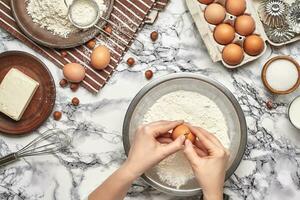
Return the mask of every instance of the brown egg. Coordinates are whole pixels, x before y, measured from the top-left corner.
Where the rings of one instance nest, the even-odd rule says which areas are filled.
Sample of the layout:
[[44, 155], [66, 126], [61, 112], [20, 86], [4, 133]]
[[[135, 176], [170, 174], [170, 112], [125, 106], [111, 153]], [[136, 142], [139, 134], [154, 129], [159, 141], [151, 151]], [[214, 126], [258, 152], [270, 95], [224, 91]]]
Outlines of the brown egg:
[[244, 0], [227, 0], [225, 5], [227, 12], [233, 15], [237, 16], [241, 15], [245, 12], [246, 8], [246, 1]]
[[215, 0], [199, 0], [197, 1], [203, 4], [209, 4], [213, 2]]
[[225, 45], [230, 43], [234, 40], [235, 36], [235, 32], [233, 27], [228, 24], [222, 23], [224, 24], [217, 25], [214, 31], [214, 39], [220, 44]]
[[209, 5], [208, 5], [205, 10], [204, 13], [205, 18], [208, 23], [216, 25], [222, 23], [224, 21], [226, 14], [225, 8], [219, 4], [217, 3], [213, 3]]
[[249, 35], [251, 36], [247, 36], [243, 44], [244, 51], [249, 55], [254, 56], [259, 55], [264, 49], [264, 45], [265, 45], [263, 40], [260, 36], [256, 35]]
[[222, 53], [222, 57], [225, 63], [227, 63], [229, 65], [237, 65], [241, 63], [244, 57], [244, 53], [242, 48], [239, 45], [235, 44], [230, 44], [226, 46], [225, 46]]
[[183, 135], [193, 143], [194, 143], [196, 138], [195, 136], [186, 125], [181, 125], [177, 126], [172, 132], [172, 136], [171, 134], [173, 140], [176, 140], [179, 136]]
[[235, 21], [235, 26], [236, 32], [243, 36], [247, 36], [252, 34], [254, 32], [255, 28], [255, 22], [253, 18], [251, 16], [247, 15], [242, 15], [238, 17], [237, 17]]
[[103, 45], [99, 45], [101, 46], [96, 47], [93, 51], [91, 55], [91, 63], [94, 68], [98, 70], [101, 70], [107, 67], [110, 62], [111, 56], [110, 58], [110, 53], [109, 49], [105, 46]]
[[78, 83], [82, 81], [84, 79], [85, 75], [85, 68], [81, 65], [77, 63], [68, 63], [70, 64], [66, 64], [63, 68], [63, 73], [65, 78], [69, 81], [74, 83]]

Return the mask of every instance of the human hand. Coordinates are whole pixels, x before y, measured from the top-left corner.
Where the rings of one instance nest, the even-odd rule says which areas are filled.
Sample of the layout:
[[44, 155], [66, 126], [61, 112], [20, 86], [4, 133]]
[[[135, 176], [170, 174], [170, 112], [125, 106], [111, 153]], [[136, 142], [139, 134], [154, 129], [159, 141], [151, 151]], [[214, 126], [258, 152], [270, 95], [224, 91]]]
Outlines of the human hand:
[[137, 177], [141, 175], [146, 171], [155, 165], [168, 156], [182, 149], [183, 149], [183, 144], [185, 140], [185, 136], [179, 137], [173, 142], [170, 137], [169, 131], [182, 124], [184, 121], [158, 121], [139, 127], [136, 132], [132, 145], [129, 152], [128, 158], [125, 164]]
[[191, 132], [197, 136], [197, 139], [194, 146], [188, 139], [185, 142], [184, 152], [191, 165], [197, 180], [199, 184], [203, 191], [204, 199], [207, 200], [219, 200], [223, 199], [223, 190], [225, 178], [226, 169], [229, 156], [229, 150], [225, 149], [219, 140], [212, 134], [205, 130], [201, 128], [195, 127], [189, 125]]

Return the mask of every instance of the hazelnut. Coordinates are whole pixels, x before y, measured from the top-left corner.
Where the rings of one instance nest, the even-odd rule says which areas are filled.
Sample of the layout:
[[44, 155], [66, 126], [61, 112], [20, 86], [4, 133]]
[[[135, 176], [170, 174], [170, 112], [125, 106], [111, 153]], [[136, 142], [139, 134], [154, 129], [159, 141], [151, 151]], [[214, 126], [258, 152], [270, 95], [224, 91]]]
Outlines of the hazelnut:
[[62, 88], [66, 87], [68, 85], [68, 81], [66, 79], [62, 79], [59, 83]]
[[105, 30], [106, 33], [111, 34], [112, 34], [112, 27], [110, 26], [106, 26], [104, 30]]
[[72, 100], [73, 107], [74, 106], [78, 106], [80, 102], [78, 98], [76, 97], [75, 96]]
[[62, 113], [58, 111], [55, 111], [53, 114], [54, 120], [59, 121], [61, 119], [62, 115]]
[[70, 89], [74, 92], [78, 90], [79, 86], [79, 84], [77, 83], [71, 83], [70, 85]]
[[273, 109], [273, 102], [270, 100], [269, 99], [266, 103], [266, 105], [269, 110]]
[[128, 66], [132, 67], [135, 63], [135, 62], [134, 58], [131, 57], [127, 59], [127, 62]]
[[96, 43], [95, 39], [93, 39], [89, 41], [88, 40], [87, 44], [86, 44], [89, 49], [93, 49], [95, 47]]
[[61, 50], [61, 56], [64, 57], [65, 57], [69, 54], [67, 52], [63, 50], [62, 52]]
[[153, 74], [152, 70], [147, 70], [145, 73], [145, 75], [146, 79], [150, 80], [153, 76]]
[[153, 31], [150, 35], [150, 37], [152, 41], [156, 41], [158, 38], [158, 32], [157, 31]]

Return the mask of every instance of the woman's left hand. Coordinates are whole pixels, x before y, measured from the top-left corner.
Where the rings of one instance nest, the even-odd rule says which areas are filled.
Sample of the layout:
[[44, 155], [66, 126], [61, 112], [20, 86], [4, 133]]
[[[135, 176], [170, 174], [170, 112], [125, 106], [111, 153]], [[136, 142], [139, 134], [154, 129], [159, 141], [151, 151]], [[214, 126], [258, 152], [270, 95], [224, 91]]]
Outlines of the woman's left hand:
[[175, 141], [172, 141], [170, 136], [169, 131], [182, 124], [184, 121], [158, 121], [139, 127], [136, 132], [133, 143], [129, 152], [128, 158], [125, 163], [129, 170], [137, 177], [141, 175], [146, 171], [151, 168], [165, 158], [170, 155], [182, 149], [185, 140], [185, 136], [178, 137]]

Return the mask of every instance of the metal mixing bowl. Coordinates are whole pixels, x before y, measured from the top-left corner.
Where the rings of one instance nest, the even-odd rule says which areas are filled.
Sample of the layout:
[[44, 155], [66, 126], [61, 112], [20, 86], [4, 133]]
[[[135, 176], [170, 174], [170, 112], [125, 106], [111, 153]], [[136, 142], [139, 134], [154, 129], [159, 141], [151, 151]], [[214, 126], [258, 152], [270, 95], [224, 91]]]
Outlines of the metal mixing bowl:
[[[182, 90], [197, 92], [208, 97], [216, 103], [222, 112], [226, 120], [228, 128], [228, 133], [231, 143], [229, 150], [230, 150], [231, 154], [226, 175], [227, 180], [234, 172], [238, 166], [241, 160], [245, 150], [247, 141], [247, 126], [243, 112], [239, 104], [231, 92], [221, 84], [206, 77], [189, 73], [179, 73], [165, 76], [157, 79], [144, 87], [135, 97], [132, 101], [127, 111], [124, 122], [123, 129], [123, 143], [126, 154], [128, 154], [135, 131], [140, 124], [142, 124], [143, 118], [148, 109], [161, 97], [171, 92]], [[201, 193], [201, 189], [194, 178], [178, 189], [163, 182], [159, 178], [154, 169], [151, 169], [145, 173], [142, 177], [148, 184], [161, 191], [172, 195], [181, 196], [191, 196]]]

